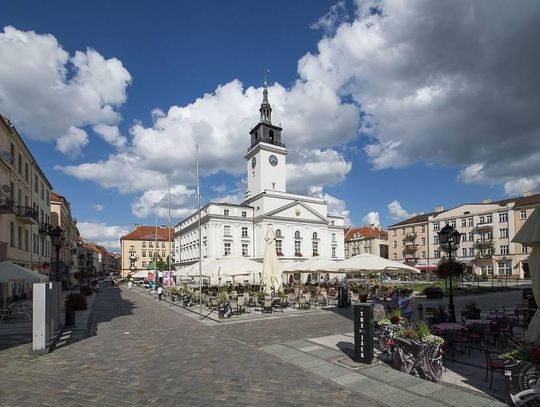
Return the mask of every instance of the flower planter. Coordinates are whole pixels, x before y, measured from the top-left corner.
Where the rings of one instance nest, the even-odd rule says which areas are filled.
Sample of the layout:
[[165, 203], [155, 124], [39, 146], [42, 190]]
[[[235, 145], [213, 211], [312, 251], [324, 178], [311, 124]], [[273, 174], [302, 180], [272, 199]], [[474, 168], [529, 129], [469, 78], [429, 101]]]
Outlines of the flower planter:
[[508, 393], [511, 401], [515, 406], [530, 407], [540, 407], [540, 366], [525, 361], [517, 360], [505, 360], [505, 380]]
[[420, 377], [424, 379], [436, 382], [442, 377], [442, 362], [443, 354], [441, 345], [422, 342], [414, 340], [398, 337], [394, 339], [394, 361], [396, 369], [405, 373], [412, 374], [416, 373]]

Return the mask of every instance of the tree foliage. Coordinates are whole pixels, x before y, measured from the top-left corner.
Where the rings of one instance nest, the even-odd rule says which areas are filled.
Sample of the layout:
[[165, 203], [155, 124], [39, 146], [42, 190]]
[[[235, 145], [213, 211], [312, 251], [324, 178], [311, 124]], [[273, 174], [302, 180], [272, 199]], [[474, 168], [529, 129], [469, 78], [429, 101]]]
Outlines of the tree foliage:
[[464, 264], [453, 260], [440, 263], [435, 274], [440, 278], [457, 277], [461, 276], [464, 272], [465, 268]]

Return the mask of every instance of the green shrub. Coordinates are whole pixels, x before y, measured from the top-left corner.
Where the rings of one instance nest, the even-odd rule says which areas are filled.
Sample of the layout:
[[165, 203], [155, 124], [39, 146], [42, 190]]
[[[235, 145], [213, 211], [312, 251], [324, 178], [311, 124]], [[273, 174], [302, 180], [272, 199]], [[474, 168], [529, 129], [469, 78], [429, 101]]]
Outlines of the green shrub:
[[71, 293], [66, 297], [65, 304], [66, 311], [77, 311], [86, 310], [87, 308], [86, 296], [82, 294], [78, 293]]

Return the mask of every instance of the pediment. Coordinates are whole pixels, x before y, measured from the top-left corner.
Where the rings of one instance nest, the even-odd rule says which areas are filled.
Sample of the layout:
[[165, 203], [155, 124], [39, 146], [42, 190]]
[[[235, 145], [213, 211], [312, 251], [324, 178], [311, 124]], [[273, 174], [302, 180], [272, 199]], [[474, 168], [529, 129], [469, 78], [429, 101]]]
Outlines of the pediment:
[[276, 218], [281, 218], [294, 219], [311, 221], [315, 221], [328, 223], [328, 219], [307, 205], [300, 201], [297, 200], [290, 203], [265, 214], [265, 216], [268, 216]]

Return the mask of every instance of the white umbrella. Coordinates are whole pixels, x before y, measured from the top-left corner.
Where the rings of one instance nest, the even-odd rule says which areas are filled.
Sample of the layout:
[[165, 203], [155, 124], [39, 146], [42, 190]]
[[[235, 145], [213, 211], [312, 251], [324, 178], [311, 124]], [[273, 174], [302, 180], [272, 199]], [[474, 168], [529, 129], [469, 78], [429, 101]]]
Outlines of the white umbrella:
[[420, 273], [420, 270], [402, 263], [390, 260], [368, 253], [364, 253], [341, 261], [339, 261], [334, 264], [327, 267], [327, 271], [357, 271], [390, 272], [405, 272]]
[[31, 270], [20, 266], [15, 264], [8, 261], [0, 262], [0, 283], [20, 282], [29, 283], [37, 283], [46, 281], [48, 277], [44, 275]]
[[321, 257], [315, 257], [307, 260], [289, 263], [285, 263], [281, 264], [283, 272], [308, 272], [327, 271], [328, 268], [336, 265], [336, 261], [328, 258]]
[[[214, 282], [221, 277], [229, 276], [246, 275], [246, 276], [257, 275], [262, 271], [262, 264], [245, 257], [234, 257], [228, 256], [220, 259], [204, 259], [202, 262], [202, 271], [203, 277], [209, 278], [211, 282]], [[198, 263], [192, 265], [180, 270], [179, 273], [181, 273], [191, 277], [198, 277], [199, 274]]]
[[[533, 294], [537, 304], [540, 304], [540, 208], [536, 208], [512, 240], [512, 242], [524, 244], [528, 246], [532, 246], [532, 250], [528, 258], [529, 271], [531, 276]], [[534, 343], [540, 339], [540, 309], [537, 309], [534, 316], [529, 325], [526, 335], [527, 340]]]
[[266, 231], [264, 256], [262, 268], [263, 268], [263, 286], [266, 294], [270, 295], [281, 290], [282, 288], [282, 279], [277, 255], [275, 245], [276, 236], [272, 225], [269, 224]]

